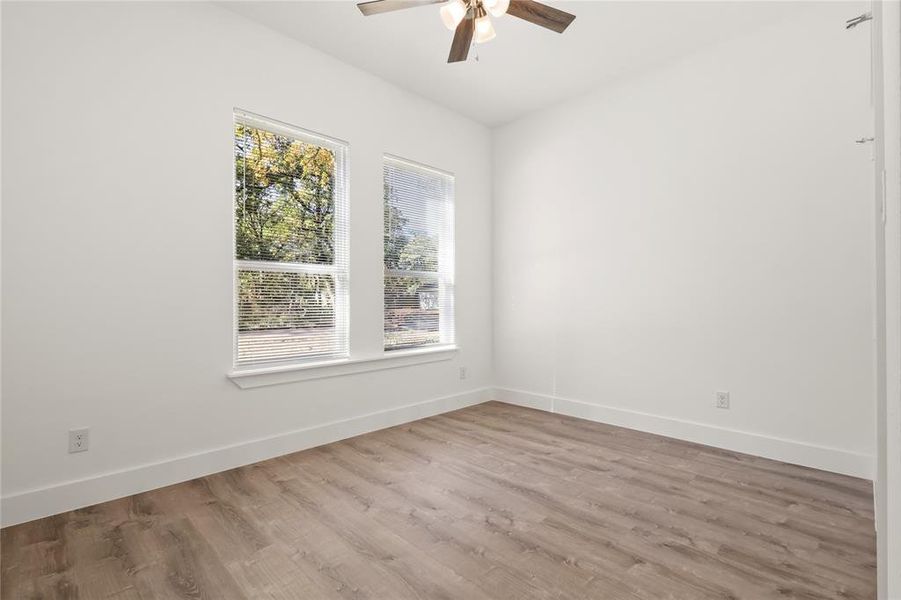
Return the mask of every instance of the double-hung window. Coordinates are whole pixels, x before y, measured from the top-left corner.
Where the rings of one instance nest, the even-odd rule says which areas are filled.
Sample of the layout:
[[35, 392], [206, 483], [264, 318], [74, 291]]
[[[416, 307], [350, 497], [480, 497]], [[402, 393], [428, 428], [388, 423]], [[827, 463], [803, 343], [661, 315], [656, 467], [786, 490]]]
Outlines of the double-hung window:
[[348, 204], [346, 178], [346, 144], [247, 113], [236, 112], [234, 130], [235, 302], [235, 364], [237, 368], [348, 356]]
[[454, 179], [450, 174], [393, 157], [386, 157], [384, 161], [384, 348], [389, 351], [435, 345], [454, 345], [454, 241], [453, 218]]

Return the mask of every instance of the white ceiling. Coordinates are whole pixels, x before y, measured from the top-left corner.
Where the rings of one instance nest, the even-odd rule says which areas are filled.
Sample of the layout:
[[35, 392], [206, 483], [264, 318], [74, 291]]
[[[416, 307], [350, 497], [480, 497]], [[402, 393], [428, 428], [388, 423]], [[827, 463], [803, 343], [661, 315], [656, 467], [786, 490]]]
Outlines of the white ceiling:
[[565, 33], [557, 34], [508, 15], [494, 20], [498, 36], [491, 42], [473, 47], [467, 63], [445, 64], [453, 34], [440, 23], [438, 4], [364, 17], [351, 1], [320, 1], [274, 1], [226, 2], [222, 5], [235, 12], [487, 125], [498, 125], [626, 76], [655, 66], [694, 50], [783, 18], [796, 18], [804, 2], [718, 1], [694, 2], [666, 1], [605, 1], [547, 2], [578, 16]]

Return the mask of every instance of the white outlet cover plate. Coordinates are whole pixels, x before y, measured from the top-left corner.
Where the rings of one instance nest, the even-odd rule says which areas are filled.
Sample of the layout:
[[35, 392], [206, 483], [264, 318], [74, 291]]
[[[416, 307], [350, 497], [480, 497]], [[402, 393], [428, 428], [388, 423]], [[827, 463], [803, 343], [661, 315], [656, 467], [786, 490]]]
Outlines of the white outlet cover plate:
[[88, 450], [90, 441], [88, 428], [84, 428], [78, 429], [69, 430], [69, 453], [83, 452]]

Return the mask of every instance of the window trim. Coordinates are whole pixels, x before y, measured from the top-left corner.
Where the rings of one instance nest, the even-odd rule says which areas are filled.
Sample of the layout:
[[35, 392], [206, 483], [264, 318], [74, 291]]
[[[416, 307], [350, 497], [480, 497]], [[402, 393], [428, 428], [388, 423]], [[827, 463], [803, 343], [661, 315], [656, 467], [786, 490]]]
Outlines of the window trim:
[[[351, 340], [350, 321], [350, 181], [350, 144], [345, 141], [239, 108], [233, 107], [233, 125], [239, 123], [331, 150], [336, 157], [336, 171], [341, 170], [341, 176], [336, 177], [335, 200], [334, 260], [332, 264], [294, 263], [237, 259], [236, 254], [237, 243], [235, 209], [237, 198], [234, 191], [231, 206], [232, 239], [231, 243], [233, 332], [232, 339], [232, 369], [228, 377], [270, 369], [302, 367], [328, 361], [345, 361], [350, 359]], [[238, 274], [239, 270], [256, 270], [269, 272], [330, 275], [334, 277], [336, 302], [335, 313], [335, 328], [346, 333], [340, 354], [317, 355], [308, 357], [238, 364], [239, 328], [238, 291]], [[344, 240], [338, 240], [338, 231], [344, 232]], [[232, 186], [234, 190], [234, 171], [232, 171]]]
[[232, 370], [227, 377], [239, 388], [246, 389], [357, 374], [451, 360], [456, 357], [459, 347], [452, 344], [441, 344], [385, 352], [378, 356], [363, 358], [351, 358], [331, 359], [302, 363], [296, 363]]
[[[385, 327], [385, 316], [384, 293], [383, 298], [382, 353], [386, 356], [407, 352], [447, 346], [457, 347], [456, 308], [455, 304], [456, 288], [456, 179], [455, 173], [389, 153], [382, 153], [383, 174], [385, 165], [391, 162], [405, 165], [417, 170], [433, 173], [450, 180], [450, 195], [445, 200], [445, 221], [443, 229], [439, 234], [439, 267], [437, 271], [409, 271], [401, 269], [388, 269], [384, 267], [384, 252], [382, 281], [384, 286], [385, 278], [389, 276], [403, 277], [408, 276], [434, 279], [439, 285], [439, 296], [442, 300], [439, 310], [439, 342], [408, 348], [393, 349], [385, 347], [384, 341]], [[445, 239], [450, 241], [450, 252], [446, 248]], [[450, 339], [448, 339], [448, 320], [450, 324]], [[441, 319], [442, 315], [449, 315], [449, 319]]]

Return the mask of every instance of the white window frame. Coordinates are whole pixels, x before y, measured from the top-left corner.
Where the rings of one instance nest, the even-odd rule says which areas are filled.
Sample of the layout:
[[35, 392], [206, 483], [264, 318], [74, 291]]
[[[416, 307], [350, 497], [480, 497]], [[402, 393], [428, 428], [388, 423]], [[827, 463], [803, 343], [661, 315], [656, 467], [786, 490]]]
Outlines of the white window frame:
[[[348, 165], [349, 143], [236, 108], [233, 122], [264, 130], [331, 150], [335, 158], [334, 260], [332, 264], [291, 263], [251, 260], [240, 260], [235, 257], [237, 245], [235, 215], [235, 207], [238, 200], [233, 194], [231, 210], [232, 224], [233, 296], [233, 367], [232, 376], [239, 376], [243, 373], [252, 374], [268, 370], [295, 366], [320, 365], [322, 361], [348, 359], [350, 350], [349, 297], [349, 174]], [[239, 270], [255, 270], [285, 273], [332, 275], [335, 283], [335, 330], [345, 332], [344, 340], [339, 340], [339, 347], [337, 352], [301, 358], [238, 363], [239, 317], [238, 312], [238, 274]], [[343, 234], [343, 241], [337, 238]]]
[[[439, 233], [438, 271], [416, 271], [397, 269], [384, 269], [383, 282], [387, 276], [410, 276], [437, 279], [439, 290], [439, 342], [419, 345], [412, 348], [385, 348], [383, 339], [383, 352], [387, 355], [408, 352], [422, 352], [444, 348], [450, 350], [456, 350], [455, 303], [455, 191], [456, 181], [453, 173], [395, 155], [385, 153], [383, 157], [383, 165], [388, 162], [398, 163], [414, 169], [433, 173], [450, 179], [449, 191], [445, 199], [443, 228]], [[384, 336], [385, 316], [383, 303], [383, 324], [382, 331]], [[384, 302], [384, 292], [382, 296]]]

